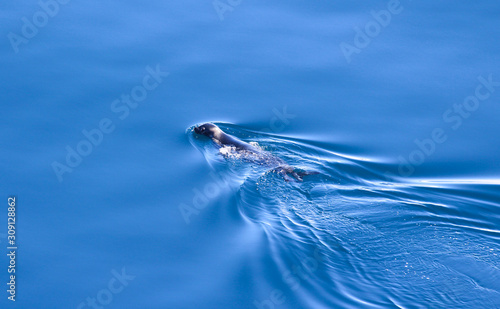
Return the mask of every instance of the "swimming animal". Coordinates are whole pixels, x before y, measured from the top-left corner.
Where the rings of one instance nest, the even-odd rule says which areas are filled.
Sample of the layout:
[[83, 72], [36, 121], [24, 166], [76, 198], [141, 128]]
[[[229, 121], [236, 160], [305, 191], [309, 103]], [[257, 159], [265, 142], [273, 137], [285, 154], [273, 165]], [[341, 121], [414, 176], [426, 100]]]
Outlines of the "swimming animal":
[[206, 123], [201, 125], [194, 127], [194, 133], [202, 135], [211, 138], [213, 142], [220, 147], [229, 147], [234, 149], [234, 151], [248, 155], [250, 155], [254, 161], [274, 167], [272, 171], [281, 174], [286, 181], [290, 181], [290, 175], [298, 181], [302, 181], [304, 176], [318, 174], [316, 171], [302, 171], [287, 164], [282, 159], [275, 156], [266, 151], [260, 149], [235, 137], [224, 132], [217, 126], [211, 123]]

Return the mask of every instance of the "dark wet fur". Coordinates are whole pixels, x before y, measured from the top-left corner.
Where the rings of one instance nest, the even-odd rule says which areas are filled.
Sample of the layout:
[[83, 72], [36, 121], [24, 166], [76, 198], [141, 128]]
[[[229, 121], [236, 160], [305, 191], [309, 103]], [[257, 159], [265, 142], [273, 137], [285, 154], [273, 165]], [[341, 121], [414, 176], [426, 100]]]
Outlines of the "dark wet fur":
[[286, 182], [294, 179], [297, 181], [303, 181], [304, 176], [319, 174], [319, 172], [313, 171], [302, 171], [285, 163], [283, 160], [257, 148], [239, 139], [224, 132], [216, 125], [209, 123], [205, 123], [205, 124], [195, 127], [194, 132], [198, 134], [204, 135], [212, 139], [219, 147], [228, 146], [235, 147], [235, 150], [247, 152], [250, 154], [255, 154], [268, 165], [279, 165], [274, 168], [271, 171], [282, 175]]

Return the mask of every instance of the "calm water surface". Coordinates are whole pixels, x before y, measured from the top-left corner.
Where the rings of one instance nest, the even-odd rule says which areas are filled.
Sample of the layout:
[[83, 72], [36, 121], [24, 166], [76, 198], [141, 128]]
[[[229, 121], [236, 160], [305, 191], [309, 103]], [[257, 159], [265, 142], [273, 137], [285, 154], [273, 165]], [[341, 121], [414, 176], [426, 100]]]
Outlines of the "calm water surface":
[[[92, 299], [105, 308], [500, 308], [500, 180], [499, 176], [500, 86], [499, 2], [458, 3], [454, 1], [306, 2], [237, 1], [218, 13], [211, 1], [86, 3], [74, 1], [47, 8], [52, 15], [45, 22], [39, 2], [3, 3], [0, 48], [1, 107], [3, 112], [0, 183], [5, 201], [10, 194], [18, 196], [17, 302], [8, 301], [6, 291], [0, 299], [1, 308], [92, 308]], [[225, 158], [213, 144], [192, 134], [193, 125], [209, 121], [217, 123], [222, 129], [269, 152], [299, 169], [319, 171], [300, 182], [286, 182], [264, 165], [235, 156]], [[0, 280], [6, 287], [8, 259], [3, 253]], [[6, 225], [0, 229], [0, 244], [6, 253]], [[0, 221], [7, 222], [7, 210], [0, 212]]]

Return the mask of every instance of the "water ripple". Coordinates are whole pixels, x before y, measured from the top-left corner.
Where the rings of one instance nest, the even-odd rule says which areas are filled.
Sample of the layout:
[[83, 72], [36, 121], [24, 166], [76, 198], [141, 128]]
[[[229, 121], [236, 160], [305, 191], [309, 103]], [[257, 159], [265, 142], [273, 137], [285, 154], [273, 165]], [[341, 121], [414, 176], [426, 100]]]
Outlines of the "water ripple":
[[[257, 164], [233, 157], [223, 160], [210, 143], [191, 140], [214, 168], [228, 170], [242, 181], [237, 192], [237, 207], [241, 216], [264, 230], [268, 238], [273, 260], [290, 289], [301, 298], [304, 304], [317, 304], [319, 308], [331, 305], [412, 308], [423, 300], [447, 307], [469, 308], [475, 306], [488, 306], [500, 300], [500, 262], [499, 258], [500, 244], [498, 189], [500, 181], [496, 179], [405, 179], [390, 182], [373, 166], [388, 164], [380, 160], [337, 152], [318, 142], [246, 130], [232, 124], [218, 123], [223, 130], [244, 140], [250, 141], [291, 165], [301, 169], [319, 171], [318, 175], [307, 176], [303, 182], [286, 182], [265, 164]], [[293, 273], [295, 280], [286, 278]], [[314, 289], [314, 298], [309, 292]]]

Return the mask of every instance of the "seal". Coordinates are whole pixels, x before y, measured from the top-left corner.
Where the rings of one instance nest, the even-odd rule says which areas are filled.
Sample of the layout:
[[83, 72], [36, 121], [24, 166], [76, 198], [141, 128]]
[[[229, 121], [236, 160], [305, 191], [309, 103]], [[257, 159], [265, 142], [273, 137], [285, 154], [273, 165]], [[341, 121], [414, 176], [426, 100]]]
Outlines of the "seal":
[[239, 139], [224, 132], [217, 126], [211, 123], [206, 123], [194, 128], [194, 132], [208, 137], [212, 139], [215, 143], [222, 147], [223, 146], [227, 146], [234, 147], [240, 151], [242, 150], [257, 153], [261, 152], [260, 150], [253, 146]]
[[319, 174], [317, 171], [301, 171], [287, 164], [281, 159], [273, 155], [239, 139], [222, 131], [219, 127], [211, 123], [206, 123], [195, 127], [193, 131], [197, 134], [203, 135], [209, 138], [220, 147], [233, 147], [236, 151], [254, 155], [259, 161], [264, 162], [268, 165], [275, 166], [272, 171], [281, 174], [286, 181], [290, 181], [290, 175], [298, 181], [303, 181], [303, 176]]

